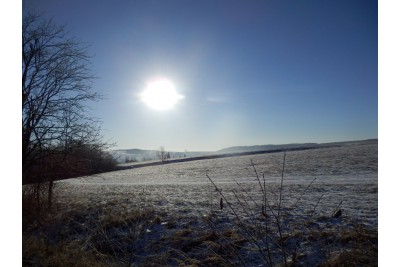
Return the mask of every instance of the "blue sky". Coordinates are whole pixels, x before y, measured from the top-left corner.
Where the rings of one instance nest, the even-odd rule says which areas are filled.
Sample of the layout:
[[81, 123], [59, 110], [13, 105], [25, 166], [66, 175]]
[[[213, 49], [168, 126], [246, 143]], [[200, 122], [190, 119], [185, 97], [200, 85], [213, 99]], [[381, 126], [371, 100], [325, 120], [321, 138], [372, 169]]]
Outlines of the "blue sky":
[[[378, 36], [377, 1], [362, 0], [328, 1], [319, 0], [293, 1], [89, 1], [33, 0], [23, 4], [25, 10], [34, 10], [62, 25], [77, 39], [90, 45], [93, 71], [99, 78], [94, 81], [93, 88], [105, 95], [106, 99], [92, 106], [92, 114], [103, 121], [103, 133], [105, 140], [116, 143], [118, 148], [133, 148], [156, 149], [163, 145], [167, 150], [214, 150], [237, 145], [275, 144], [302, 142], [325, 142], [378, 138]], [[165, 111], [154, 111], [139, 100], [138, 95], [152, 78], [161, 76], [170, 79], [179, 93], [185, 96], [173, 109]]]

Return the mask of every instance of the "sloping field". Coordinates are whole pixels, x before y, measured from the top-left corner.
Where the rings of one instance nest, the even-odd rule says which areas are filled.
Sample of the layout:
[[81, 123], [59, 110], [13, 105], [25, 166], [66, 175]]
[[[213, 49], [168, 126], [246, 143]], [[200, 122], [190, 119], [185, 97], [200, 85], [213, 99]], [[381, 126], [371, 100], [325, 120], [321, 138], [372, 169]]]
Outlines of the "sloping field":
[[[196, 209], [192, 212], [207, 212], [211, 209], [210, 203], [219, 201], [220, 197], [211, 184], [206, 174], [225, 192], [230, 193], [234, 188], [239, 189], [237, 183], [245, 185], [251, 195], [256, 198], [260, 189], [255, 170], [262, 181], [263, 175], [272, 201], [281, 182], [283, 162], [283, 153], [255, 155], [195, 161], [153, 166], [107, 173], [85, 178], [71, 179], [61, 182], [60, 189], [64, 188], [68, 193], [63, 198], [69, 198], [71, 202], [81, 201], [83, 203], [115, 201], [119, 199], [126, 200], [144, 193], [148, 204], [164, 203], [159, 207], [170, 208], [170, 212], [179, 212], [183, 208]], [[301, 195], [299, 202], [304, 208], [308, 206], [312, 208], [322, 193], [323, 195], [318, 206], [321, 212], [327, 213], [331, 212], [342, 202], [341, 206], [346, 215], [363, 220], [366, 224], [377, 225], [377, 196], [378, 176], [377, 145], [362, 145], [337, 148], [331, 148], [291, 152], [286, 155], [283, 183], [282, 204], [287, 205], [294, 204]], [[306, 192], [303, 191], [313, 182]], [[175, 206], [179, 201], [182, 205]]]
[[328, 264], [377, 265], [378, 173], [377, 144], [362, 145], [329, 148], [281, 153], [275, 153], [203, 160], [144, 167], [113, 172], [82, 178], [59, 181], [56, 186], [59, 224], [51, 236], [54, 243], [61, 242], [73, 243], [88, 255], [92, 255], [98, 264], [125, 266], [269, 266], [293, 263], [310, 266]]

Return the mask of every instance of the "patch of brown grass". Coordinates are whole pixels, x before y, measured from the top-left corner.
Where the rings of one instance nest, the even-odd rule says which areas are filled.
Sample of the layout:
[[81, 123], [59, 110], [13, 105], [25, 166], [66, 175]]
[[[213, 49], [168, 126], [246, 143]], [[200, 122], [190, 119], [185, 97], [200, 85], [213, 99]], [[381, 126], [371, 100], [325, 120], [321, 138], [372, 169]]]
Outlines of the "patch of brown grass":
[[217, 255], [211, 255], [206, 258], [203, 263], [205, 267], [206, 266], [227, 266], [227, 265], [226, 261], [219, 256]]
[[366, 243], [373, 243], [377, 244], [378, 238], [378, 233], [375, 231], [370, 230], [360, 226], [356, 226], [355, 229], [348, 229], [340, 231], [338, 235], [339, 240], [344, 244], [351, 243], [363, 244]]
[[340, 231], [337, 235], [338, 240], [344, 245], [349, 247], [338, 252], [332, 253], [330, 257], [322, 266], [325, 267], [348, 266], [378, 266], [378, 232], [358, 225], [352, 229], [344, 229]]
[[127, 211], [121, 210], [112, 212], [112, 211], [108, 212], [104, 212], [104, 213], [100, 218], [100, 222], [102, 226], [106, 228], [115, 227], [125, 226], [125, 225], [134, 223], [138, 223], [141, 221], [148, 221], [152, 220], [155, 215], [153, 210], [145, 209], [137, 209], [139, 210]]
[[201, 262], [199, 260], [187, 257], [186, 257], [182, 260], [178, 260], [178, 263], [180, 267], [197, 267], [201, 266]]
[[76, 241], [68, 241], [55, 244], [49, 244], [44, 238], [31, 236], [23, 239], [23, 266], [52, 266], [56, 267], [71, 266], [97, 266], [101, 267], [112, 266], [117, 266], [117, 264], [110, 258], [104, 255], [99, 254], [92, 251], [87, 251], [82, 249], [83, 245]]
[[236, 228], [226, 229], [222, 234], [222, 238], [223, 237], [229, 240], [229, 245], [231, 245], [235, 247], [239, 247], [243, 245], [245, 243], [249, 241], [248, 238], [241, 236]]
[[363, 248], [354, 248], [336, 253], [334, 253], [329, 260], [320, 266], [323, 267], [332, 267], [347, 266], [351, 267], [366, 266], [378, 266], [378, 255], [377, 248], [369, 247], [365, 247]]

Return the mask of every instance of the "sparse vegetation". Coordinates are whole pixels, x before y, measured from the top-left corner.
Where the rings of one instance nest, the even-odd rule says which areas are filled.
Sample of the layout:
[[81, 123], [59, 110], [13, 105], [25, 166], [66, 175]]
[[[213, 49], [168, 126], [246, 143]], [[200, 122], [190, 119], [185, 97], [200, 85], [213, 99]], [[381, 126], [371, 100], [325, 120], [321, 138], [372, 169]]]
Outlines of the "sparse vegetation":
[[171, 158], [170, 153], [166, 151], [164, 147], [162, 145], [159, 150], [157, 155], [158, 155], [159, 160], [164, 163], [167, 160]]
[[139, 162], [138, 161], [135, 157], [130, 157], [126, 156], [125, 159], [125, 163]]
[[[250, 161], [248, 171], [255, 177], [248, 183], [235, 179], [230, 183], [215, 177], [204, 183], [195, 187], [182, 187], [181, 191], [172, 192], [176, 185], [167, 186], [164, 195], [157, 191], [160, 185], [127, 186], [123, 187], [96, 185], [86, 186], [84, 180], [80, 181], [81, 194], [71, 195], [71, 189], [68, 182], [57, 182], [55, 188], [55, 201], [52, 210], [43, 209], [39, 219], [26, 220], [23, 230], [23, 266], [210, 266], [318, 266], [358, 266], [363, 265], [374, 266], [377, 262], [377, 232], [375, 228], [363, 224], [347, 215], [346, 202], [337, 201], [322, 213], [320, 208], [324, 203], [320, 186], [314, 187], [318, 180], [313, 179], [296, 187], [286, 183], [284, 170], [290, 171], [290, 157], [283, 162], [276, 162], [280, 167], [279, 179], [273, 182], [269, 181], [265, 173], [260, 171], [256, 161]], [[343, 211], [343, 215], [335, 219], [333, 215], [339, 206]], [[223, 209], [220, 209], [220, 198], [223, 198]], [[159, 165], [159, 168], [171, 165]], [[210, 189], [210, 182], [215, 184]], [[208, 206], [213, 203], [213, 210]], [[26, 203], [31, 203], [26, 197]]]
[[[284, 266], [311, 265], [305, 252], [308, 248], [322, 243], [327, 247], [341, 246], [338, 252], [331, 253], [327, 250], [325, 255], [320, 258], [318, 264], [325, 266], [355, 266], [366, 265], [373, 266], [377, 265], [377, 232], [366, 228], [361, 225], [337, 226], [331, 225], [336, 223], [342, 224], [341, 218], [342, 212], [339, 208], [343, 201], [341, 201], [330, 217], [319, 217], [319, 221], [324, 223], [317, 224], [315, 219], [315, 212], [323, 194], [316, 200], [313, 208], [308, 214], [303, 210], [299, 210], [298, 203], [316, 179], [313, 179], [298, 198], [290, 198], [292, 203], [283, 207], [282, 199], [286, 154], [284, 152], [280, 184], [278, 191], [273, 194], [277, 199], [273, 202], [268, 195], [265, 176], [260, 177], [253, 162], [251, 162], [259, 188], [260, 196], [250, 195], [242, 185], [237, 182], [238, 190], [232, 189], [231, 194], [231, 200], [228, 200], [228, 193], [217, 186], [211, 178], [207, 176], [219, 194], [226, 203], [235, 219], [235, 225], [239, 231], [242, 239], [246, 244], [251, 244], [252, 250], [258, 251], [265, 266]], [[239, 250], [235, 256], [241, 262]]]
[[[24, 200], [24, 205], [35, 205], [37, 213], [41, 209], [52, 208], [55, 184], [57, 180], [87, 175], [116, 169], [116, 163], [110, 154], [106, 152], [109, 145], [101, 141], [100, 130], [100, 122], [88, 115], [86, 106], [89, 101], [97, 101], [102, 97], [92, 89], [91, 82], [94, 78], [89, 67], [89, 58], [85, 47], [68, 36], [62, 27], [55, 25], [52, 21], [33, 14], [28, 14], [23, 17], [22, 30], [22, 182], [24, 186], [24, 199], [30, 199], [31, 204]], [[23, 207], [23, 211], [27, 212], [28, 208]], [[24, 219], [31, 217], [24, 215]]]

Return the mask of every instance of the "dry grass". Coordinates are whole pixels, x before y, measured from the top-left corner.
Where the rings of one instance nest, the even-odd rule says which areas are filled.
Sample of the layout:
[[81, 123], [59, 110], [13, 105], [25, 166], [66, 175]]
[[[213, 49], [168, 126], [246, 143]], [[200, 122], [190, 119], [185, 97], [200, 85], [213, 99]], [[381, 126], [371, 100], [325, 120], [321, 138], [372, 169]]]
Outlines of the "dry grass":
[[352, 267], [365, 266], [378, 266], [378, 260], [377, 262], [378, 254], [376, 246], [368, 246], [366, 247], [361, 247], [346, 249], [340, 251], [332, 254], [330, 258], [320, 266], [323, 267], [331, 267], [348, 266]]
[[[31, 231], [25, 232], [23, 236], [23, 266], [127, 266], [134, 263], [138, 266], [226, 266], [251, 265], [252, 258], [242, 257], [247, 253], [256, 253], [251, 245], [252, 241], [244, 230], [234, 224], [227, 228], [223, 213], [211, 216], [197, 224], [188, 218], [170, 217], [151, 209], [132, 209], [125, 213], [116, 208], [118, 204], [111, 207], [93, 207], [84, 211], [59, 214], [48, 214], [43, 226], [38, 226]], [[303, 240], [298, 247], [295, 261], [304, 263], [311, 255], [302, 251], [305, 247], [317, 244], [327, 248], [325, 259], [321, 258], [318, 263], [323, 266], [356, 266], [365, 265], [374, 266], [377, 261], [377, 233], [358, 225], [340, 228], [334, 226], [330, 228], [316, 227], [311, 226], [305, 230], [297, 230], [283, 234], [282, 239], [285, 244], [289, 244], [295, 240]], [[151, 237], [145, 230], [152, 229], [160, 229], [160, 235]], [[292, 255], [288, 255], [287, 265], [293, 264]], [[163, 221], [176, 222], [173, 228], [170, 223], [159, 224]], [[329, 223], [329, 218], [325, 218], [324, 223]], [[119, 207], [125, 207], [120, 202]], [[181, 223], [187, 219], [187, 224]]]
[[41, 237], [28, 236], [23, 238], [23, 266], [52, 266], [56, 267], [73, 266], [105, 266], [118, 266], [118, 264], [111, 258], [92, 251], [87, 251], [83, 250], [83, 244], [78, 241], [71, 241], [59, 242], [55, 244], [49, 244], [48, 241]]
[[29, 194], [24, 194], [23, 203], [23, 266], [119, 266], [129, 264], [134, 259], [134, 251], [131, 245], [142, 238], [148, 226], [160, 220], [155, 217], [154, 210], [142, 208], [126, 210], [121, 203], [111, 206], [106, 205], [89, 208], [83, 207], [67, 212], [55, 204], [51, 210], [38, 207], [37, 202], [33, 201]]
[[[315, 198], [315, 205], [305, 211], [297, 207], [288, 208], [282, 199], [289, 199], [281, 187], [275, 187], [275, 192], [265, 186], [264, 177], [258, 176], [258, 183], [254, 184], [259, 190], [247, 191], [243, 188], [228, 196], [229, 192], [224, 188], [223, 194], [227, 194], [223, 210], [212, 210], [208, 215], [180, 200], [175, 204], [186, 209], [194, 209], [189, 213], [172, 212], [164, 207], [161, 200], [152, 205], [145, 191], [131, 198], [95, 198], [101, 200], [87, 206], [85, 201], [68, 202], [68, 206], [60, 199], [56, 200], [51, 211], [37, 209], [28, 194], [25, 195], [23, 209], [24, 228], [23, 233], [23, 266], [252, 266], [256, 265], [283, 266], [319, 265], [324, 266], [375, 266], [377, 262], [377, 231], [339, 218], [318, 214], [316, 207], [320, 201]], [[300, 196], [312, 189], [311, 183]], [[290, 203], [299, 203], [298, 198]], [[231, 210], [237, 213], [232, 215]]]
[[[239, 183], [235, 181], [238, 187], [231, 192], [227, 192], [221, 188], [206, 174], [208, 178], [226, 204], [231, 215], [234, 219], [234, 226], [240, 230], [240, 239], [237, 233], [229, 232], [223, 234], [228, 238], [241, 240], [237, 246], [236, 255], [241, 262], [239, 248], [246, 243], [250, 245], [252, 250], [258, 253], [263, 265], [270, 266], [284, 266], [326, 264], [329, 266], [344, 266], [348, 264], [352, 266], [368, 264], [374, 266], [377, 262], [377, 231], [365, 228], [361, 225], [354, 225], [343, 220], [340, 208], [342, 200], [330, 216], [317, 214], [317, 207], [324, 195], [322, 192], [310, 211], [302, 211], [297, 205], [314, 182], [316, 178], [306, 187], [297, 199], [285, 196], [283, 186], [285, 167], [286, 154], [284, 154], [280, 182], [280, 186], [275, 193], [271, 194], [267, 191], [265, 175], [260, 176], [253, 163], [251, 163], [258, 185], [258, 193], [250, 195], [247, 190]], [[308, 248], [319, 247], [318, 260]], [[295, 204], [284, 205], [283, 199], [288, 199]], [[229, 201], [229, 194], [235, 196]]]

